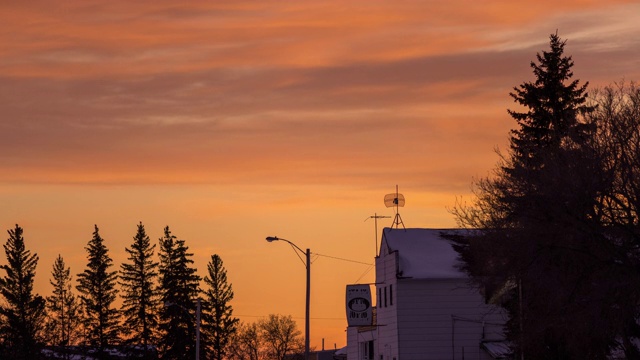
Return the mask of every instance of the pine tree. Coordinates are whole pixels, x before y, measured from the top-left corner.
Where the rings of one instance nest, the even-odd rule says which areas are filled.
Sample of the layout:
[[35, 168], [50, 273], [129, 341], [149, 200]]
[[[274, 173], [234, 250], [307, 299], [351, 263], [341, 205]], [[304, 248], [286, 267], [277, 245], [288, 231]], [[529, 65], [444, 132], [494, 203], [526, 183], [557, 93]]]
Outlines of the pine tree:
[[550, 50], [537, 55], [538, 64], [531, 62], [531, 67], [536, 78], [535, 82], [526, 82], [514, 88], [514, 92], [509, 94], [515, 101], [526, 108], [526, 112], [508, 110], [509, 114], [517, 121], [519, 128], [511, 131], [511, 149], [515, 163], [530, 167], [539, 166], [540, 159], [536, 155], [553, 147], [557, 148], [567, 139], [578, 140], [588, 129], [584, 123], [580, 123], [579, 117], [594, 111], [595, 107], [586, 105], [587, 99], [586, 91], [588, 82], [581, 86], [578, 79], [570, 81], [573, 76], [572, 68], [574, 64], [570, 56], [564, 56], [564, 47], [567, 41], [562, 41], [557, 34], [550, 35]]
[[0, 279], [0, 291], [6, 302], [0, 305], [0, 315], [1, 319], [0, 328], [0, 334], [3, 339], [4, 351], [2, 358], [21, 360], [35, 359], [40, 357], [40, 350], [41, 346], [39, 330], [44, 319], [45, 301], [41, 296], [33, 293], [33, 288], [36, 268], [39, 257], [26, 249], [23, 234], [23, 229], [17, 225], [14, 229], [8, 231], [9, 237], [4, 247], [7, 261], [7, 265], [0, 266], [5, 272], [5, 276]]
[[207, 343], [206, 347], [211, 359], [220, 360], [226, 358], [227, 348], [231, 339], [237, 328], [238, 319], [233, 317], [233, 309], [230, 303], [234, 295], [231, 284], [227, 281], [227, 272], [219, 255], [213, 254], [207, 267], [208, 275], [203, 279], [208, 288], [204, 291], [205, 298], [203, 316], [203, 331]]
[[78, 274], [78, 284], [76, 288], [79, 293], [85, 316], [83, 320], [86, 336], [86, 341], [92, 346], [97, 347], [99, 358], [106, 358], [105, 348], [117, 344], [119, 339], [118, 312], [113, 306], [117, 293], [116, 285], [117, 277], [117, 272], [108, 270], [113, 266], [112, 261], [108, 254], [108, 250], [99, 234], [97, 224], [94, 228], [93, 236], [86, 248], [88, 255], [87, 267], [83, 273]]
[[129, 255], [129, 262], [121, 265], [120, 281], [123, 303], [121, 311], [124, 317], [123, 330], [127, 337], [127, 342], [137, 345], [143, 345], [146, 358], [152, 357], [148, 347], [154, 343], [158, 324], [157, 314], [158, 300], [155, 282], [158, 275], [157, 271], [158, 263], [152, 260], [154, 253], [155, 245], [152, 246], [142, 223], [138, 223], [137, 230], [130, 248], [124, 248]]
[[79, 338], [80, 316], [80, 305], [78, 300], [72, 291], [72, 279], [70, 267], [66, 267], [63, 257], [59, 254], [54, 263], [51, 275], [50, 283], [53, 287], [53, 294], [47, 298], [47, 312], [46, 331], [49, 344], [64, 347], [72, 344]]
[[[537, 81], [525, 83], [509, 95], [527, 110], [523, 112], [509, 111], [519, 127], [512, 131], [510, 151], [502, 160], [493, 177], [480, 180], [475, 187], [476, 203], [471, 207], [458, 207], [454, 212], [462, 226], [478, 229], [473, 237], [462, 242], [458, 247], [466, 270], [483, 288], [488, 299], [504, 307], [508, 313], [507, 336], [516, 346], [516, 353], [532, 358], [561, 359], [604, 358], [615, 341], [615, 331], [608, 328], [614, 316], [606, 295], [610, 282], [603, 271], [609, 256], [614, 250], [598, 220], [598, 198], [607, 191], [608, 178], [602, 171], [602, 162], [591, 145], [597, 126], [584, 118], [595, 109], [587, 104], [586, 84], [579, 87], [579, 80], [571, 80], [573, 61], [563, 53], [565, 42], [553, 33], [550, 37], [550, 50], [537, 55], [538, 63], [530, 63]], [[594, 323], [600, 324], [595, 332]]]
[[188, 248], [183, 240], [178, 240], [166, 226], [164, 230], [164, 237], [160, 239], [160, 248], [159, 252], [160, 262], [159, 270], [160, 274], [160, 292], [163, 305], [160, 314], [160, 323], [161, 337], [159, 341], [159, 348], [163, 359], [178, 359], [191, 358], [195, 357], [196, 329], [196, 303], [198, 298], [200, 277], [196, 274], [196, 270], [193, 266], [192, 253], [188, 253]]

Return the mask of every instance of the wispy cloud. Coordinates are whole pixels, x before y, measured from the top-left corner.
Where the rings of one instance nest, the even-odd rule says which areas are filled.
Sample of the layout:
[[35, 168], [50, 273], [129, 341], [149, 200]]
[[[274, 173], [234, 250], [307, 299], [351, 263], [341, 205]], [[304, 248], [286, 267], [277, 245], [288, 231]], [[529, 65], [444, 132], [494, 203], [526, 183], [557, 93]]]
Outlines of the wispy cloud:
[[[460, 183], [486, 168], [493, 147], [504, 143], [509, 124], [506, 113], [510, 88], [531, 77], [527, 63], [546, 45], [548, 34], [556, 29], [569, 40], [568, 52], [574, 54], [581, 79], [595, 78], [596, 83], [637, 76], [638, 5], [579, 1], [550, 8], [548, 3], [523, 5], [506, 2], [416, 3], [412, 2], [332, 5], [321, 2], [282, 5], [254, 3], [176, 5], [172, 2], [135, 3], [72, 2], [54, 9], [45, 2], [36, 6], [12, 4], [2, 16], [7, 30], [0, 34], [4, 46], [0, 60], [0, 90], [3, 116], [0, 167], [7, 169], [0, 176], [3, 182], [210, 182], [261, 181], [265, 178], [304, 182], [311, 181], [360, 182], [363, 178], [385, 176], [381, 164], [400, 163], [417, 182], [435, 166], [444, 183]], [[475, 151], [487, 151], [471, 174], [463, 173]], [[167, 165], [179, 169], [184, 176], [159, 177]], [[416, 164], [425, 164], [426, 169], [416, 169]]]

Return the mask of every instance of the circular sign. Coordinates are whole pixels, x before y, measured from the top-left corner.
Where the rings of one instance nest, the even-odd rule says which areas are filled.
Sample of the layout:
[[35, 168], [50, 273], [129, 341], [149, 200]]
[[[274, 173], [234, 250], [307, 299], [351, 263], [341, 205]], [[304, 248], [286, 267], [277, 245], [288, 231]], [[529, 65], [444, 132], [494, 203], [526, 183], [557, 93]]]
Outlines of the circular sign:
[[363, 312], [367, 310], [370, 306], [370, 304], [368, 300], [364, 298], [357, 297], [352, 299], [348, 302], [348, 308], [352, 311], [359, 312]]

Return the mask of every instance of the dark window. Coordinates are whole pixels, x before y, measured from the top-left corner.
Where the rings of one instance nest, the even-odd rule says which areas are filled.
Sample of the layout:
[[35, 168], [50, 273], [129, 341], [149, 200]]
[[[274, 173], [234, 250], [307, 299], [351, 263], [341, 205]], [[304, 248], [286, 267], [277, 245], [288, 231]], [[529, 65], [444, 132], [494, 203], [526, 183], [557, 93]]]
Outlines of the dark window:
[[392, 307], [393, 303], [393, 288], [391, 284], [389, 287], [389, 296], [390, 304]]
[[377, 306], [381, 308], [382, 306], [382, 288], [379, 288], [378, 295], [378, 299]]
[[384, 307], [387, 307], [387, 287], [384, 287]]
[[361, 359], [364, 360], [374, 360], [374, 341], [366, 341], [361, 343]]

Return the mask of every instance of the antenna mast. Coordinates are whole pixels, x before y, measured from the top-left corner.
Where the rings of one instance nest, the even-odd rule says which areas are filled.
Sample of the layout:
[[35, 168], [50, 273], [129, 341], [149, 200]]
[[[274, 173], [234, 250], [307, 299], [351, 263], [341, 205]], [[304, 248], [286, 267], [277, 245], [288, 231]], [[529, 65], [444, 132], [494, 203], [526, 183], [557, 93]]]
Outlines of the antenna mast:
[[396, 213], [391, 228], [395, 225], [397, 230], [400, 224], [406, 230], [405, 226], [402, 220], [398, 210], [399, 207], [404, 207], [405, 199], [403, 195], [398, 193], [398, 185], [396, 185], [396, 194], [387, 194], [384, 198], [384, 202], [386, 207], [394, 207]]
[[370, 216], [370, 217], [365, 219], [365, 221], [371, 218], [375, 219], [375, 255], [377, 258], [378, 254], [378, 241], [377, 234], [378, 228], [377, 223], [377, 219], [382, 218], [390, 218], [390, 216], [378, 216], [377, 213], [374, 213], [374, 216]]

